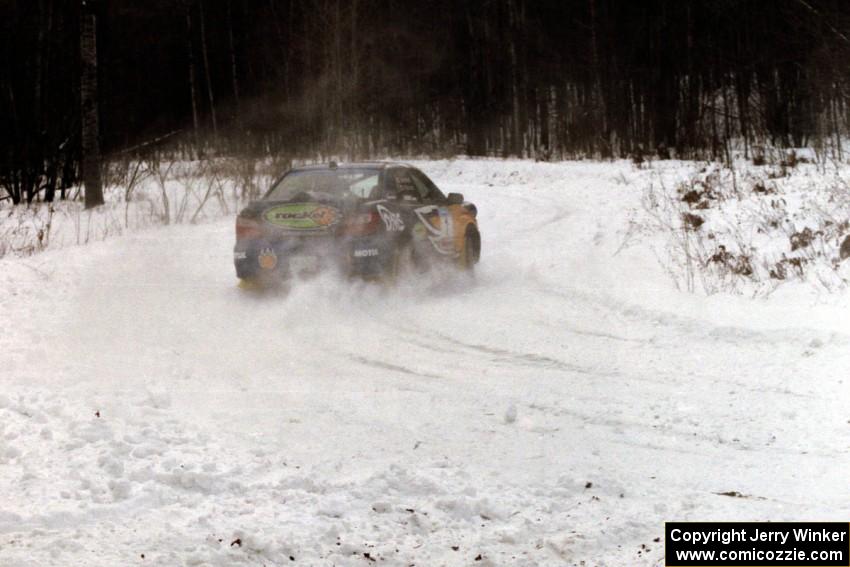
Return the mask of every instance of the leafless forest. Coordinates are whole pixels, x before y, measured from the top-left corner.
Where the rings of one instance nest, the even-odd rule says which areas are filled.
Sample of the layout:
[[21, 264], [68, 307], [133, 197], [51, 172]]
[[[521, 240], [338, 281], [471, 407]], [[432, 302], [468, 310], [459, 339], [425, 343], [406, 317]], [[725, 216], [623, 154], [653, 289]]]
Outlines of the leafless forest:
[[97, 162], [162, 152], [182, 156], [283, 156], [492, 155], [549, 159], [569, 157], [673, 157], [725, 159], [732, 145], [757, 159], [762, 147], [812, 146], [839, 154], [848, 126], [850, 4], [841, 0], [568, 0], [556, 2], [489, 0], [415, 2], [396, 0], [153, 0], [149, 2], [77, 0], [1, 0], [0, 7], [0, 184], [14, 203], [64, 198], [86, 169], [89, 185], [100, 185]]

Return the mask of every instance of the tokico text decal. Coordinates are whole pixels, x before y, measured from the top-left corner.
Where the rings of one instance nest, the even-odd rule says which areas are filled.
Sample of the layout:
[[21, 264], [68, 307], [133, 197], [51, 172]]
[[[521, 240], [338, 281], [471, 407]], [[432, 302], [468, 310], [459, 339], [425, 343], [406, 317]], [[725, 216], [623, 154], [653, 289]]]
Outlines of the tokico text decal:
[[264, 215], [266, 221], [280, 227], [296, 230], [319, 230], [335, 224], [339, 216], [337, 210], [329, 206], [313, 203], [302, 203], [298, 204], [290, 204], [277, 206], [267, 210]]

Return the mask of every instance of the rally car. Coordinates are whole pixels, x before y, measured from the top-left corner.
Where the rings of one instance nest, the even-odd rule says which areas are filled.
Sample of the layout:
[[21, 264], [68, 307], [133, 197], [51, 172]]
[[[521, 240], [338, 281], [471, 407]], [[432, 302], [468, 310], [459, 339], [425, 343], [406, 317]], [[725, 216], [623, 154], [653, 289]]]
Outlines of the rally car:
[[262, 199], [251, 203], [237, 215], [234, 260], [237, 276], [246, 287], [260, 286], [318, 272], [325, 269], [336, 269], [346, 275], [366, 278], [393, 279], [406, 264], [418, 272], [449, 265], [470, 271], [480, 259], [481, 246], [476, 207], [457, 192], [445, 195], [426, 175], [416, 168], [405, 164], [384, 162], [337, 164], [323, 164], [293, 169], [277, 180]]

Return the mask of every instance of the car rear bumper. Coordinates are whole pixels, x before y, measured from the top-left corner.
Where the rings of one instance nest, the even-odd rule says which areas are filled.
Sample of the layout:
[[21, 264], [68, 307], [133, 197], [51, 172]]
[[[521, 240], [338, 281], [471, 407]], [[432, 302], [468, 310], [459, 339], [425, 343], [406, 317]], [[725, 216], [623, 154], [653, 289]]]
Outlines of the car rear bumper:
[[287, 279], [298, 274], [300, 270], [306, 266], [309, 272], [318, 271], [335, 270], [348, 275], [371, 277], [378, 277], [392, 269], [394, 252], [392, 244], [379, 236], [364, 236], [337, 241], [297, 239], [276, 241], [262, 240], [237, 241], [234, 247], [234, 264], [238, 279], [251, 279], [270, 276]]

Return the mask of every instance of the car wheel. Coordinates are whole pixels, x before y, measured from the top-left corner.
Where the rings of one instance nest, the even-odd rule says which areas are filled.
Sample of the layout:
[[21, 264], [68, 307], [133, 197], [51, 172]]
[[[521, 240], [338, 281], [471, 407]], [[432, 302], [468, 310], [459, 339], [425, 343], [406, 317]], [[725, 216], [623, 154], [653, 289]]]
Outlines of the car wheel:
[[463, 270], [472, 271], [479, 258], [480, 242], [478, 234], [474, 229], [470, 228], [465, 234], [463, 250], [461, 252], [460, 265]]

